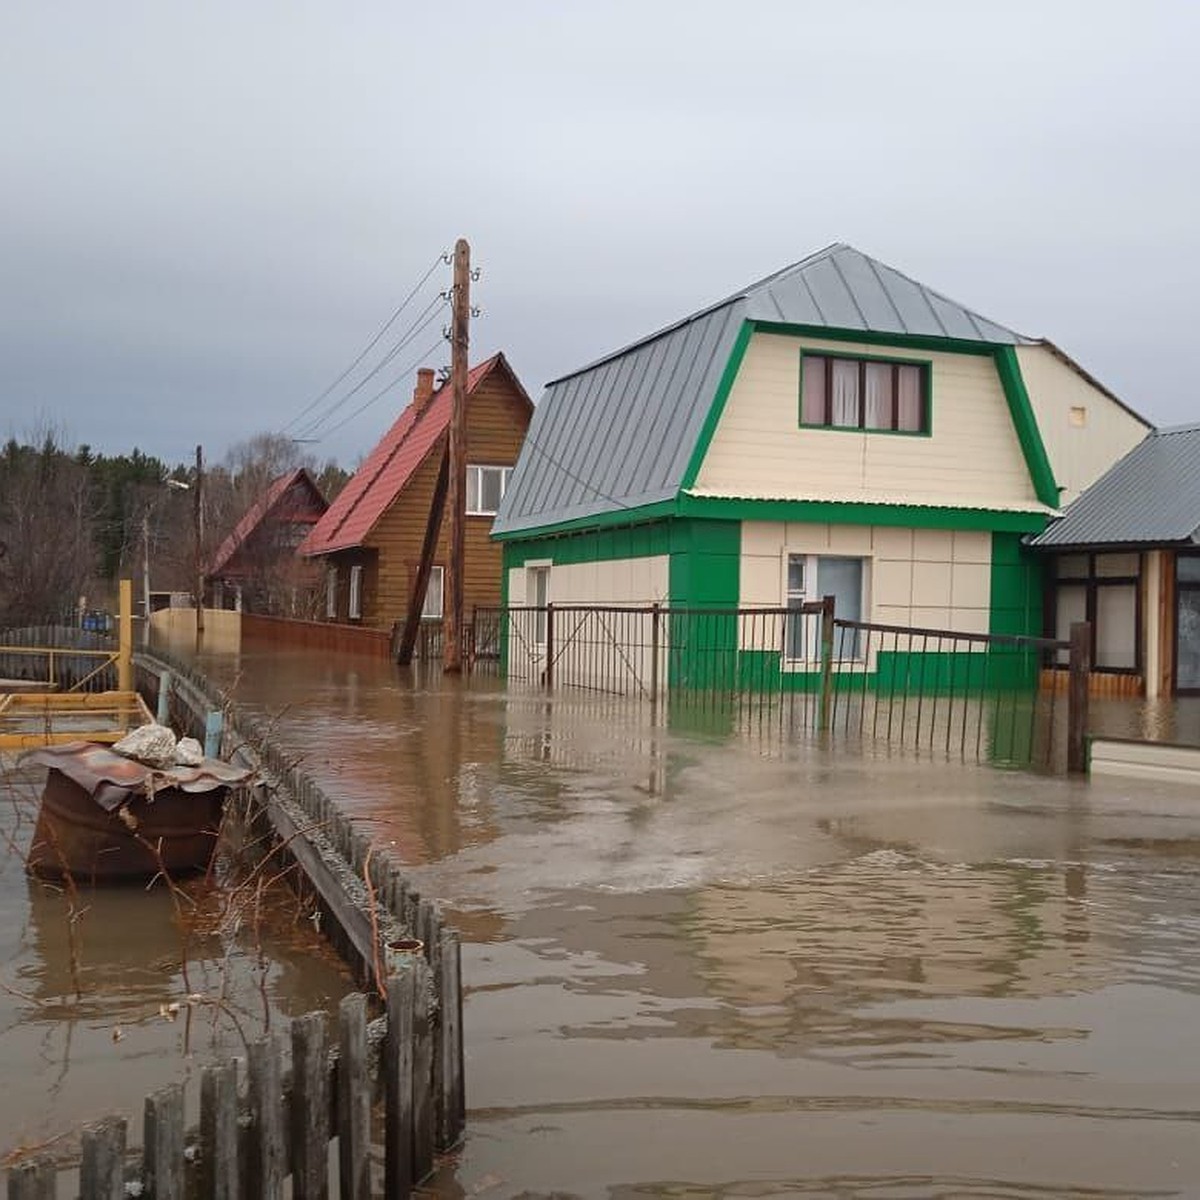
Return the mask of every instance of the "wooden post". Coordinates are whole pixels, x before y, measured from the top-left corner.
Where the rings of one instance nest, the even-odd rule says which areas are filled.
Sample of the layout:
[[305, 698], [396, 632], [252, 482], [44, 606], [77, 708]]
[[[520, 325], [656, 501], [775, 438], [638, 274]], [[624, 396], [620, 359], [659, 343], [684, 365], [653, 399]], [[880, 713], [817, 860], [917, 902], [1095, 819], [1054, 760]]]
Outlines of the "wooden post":
[[57, 1172], [53, 1160], [47, 1157], [37, 1157], [22, 1161], [9, 1168], [7, 1194], [9, 1200], [56, 1200], [56, 1186]]
[[1070, 628], [1068, 707], [1067, 761], [1068, 773], [1084, 774], [1087, 769], [1088, 684], [1091, 667], [1091, 625], [1087, 622], [1073, 622]]
[[465, 559], [465, 509], [467, 438], [467, 389], [470, 303], [469, 298], [470, 270], [470, 250], [466, 240], [460, 238], [456, 243], [454, 257], [451, 363], [452, 407], [449, 440], [449, 501], [450, 523], [449, 550], [446, 574], [448, 603], [443, 622], [443, 665], [445, 673], [461, 673], [461, 642], [464, 608], [463, 578]]
[[385, 1195], [392, 1200], [406, 1200], [411, 1196], [413, 1180], [413, 1049], [415, 991], [415, 972], [408, 968], [389, 976], [387, 987], [387, 1031], [383, 1049], [384, 1059], [383, 1069], [385, 1090]]
[[339, 1189], [342, 1200], [370, 1200], [369, 1146], [370, 1142], [371, 1092], [368, 1074], [366, 1024], [366, 998], [361, 992], [345, 996], [339, 1006], [339, 1035], [337, 1129], [339, 1148]]
[[129, 692], [133, 690], [132, 655], [133, 636], [132, 629], [132, 580], [122, 578], [119, 582], [118, 647], [118, 691]]
[[122, 1118], [108, 1117], [98, 1123], [85, 1127], [82, 1133], [80, 1180], [80, 1195], [88, 1200], [125, 1200], [124, 1165], [126, 1142], [126, 1123]]
[[196, 474], [194, 488], [194, 524], [195, 552], [194, 561], [196, 580], [196, 645], [199, 650], [204, 634], [204, 593], [205, 589], [203, 551], [203, 453], [201, 445], [197, 445], [195, 459]]
[[441, 973], [438, 992], [440, 1000], [440, 1045], [442, 1057], [442, 1091], [438, 1099], [441, 1111], [439, 1121], [440, 1149], [447, 1150], [456, 1145], [462, 1136], [464, 1124], [464, 1111], [461, 971], [460, 944], [457, 934], [451, 930], [443, 933], [440, 960]]
[[818, 727], [821, 732], [827, 732], [830, 728], [831, 721], [833, 686], [833, 654], [835, 607], [835, 598], [831, 595], [822, 597], [820, 659], [821, 681], [820, 703], [818, 714]]
[[184, 1110], [182, 1085], [174, 1084], [158, 1090], [146, 1098], [144, 1108], [144, 1126], [143, 1145], [145, 1185], [154, 1200], [184, 1200]]
[[292, 1194], [295, 1200], [326, 1200], [328, 1195], [329, 1109], [326, 1018], [324, 1012], [313, 1012], [292, 1020], [291, 1160]]
[[204, 1067], [201, 1073], [200, 1104], [200, 1195], [203, 1200], [235, 1200], [238, 1196], [238, 1110], [236, 1063], [232, 1061], [221, 1065]]
[[282, 1107], [280, 1103], [282, 1088], [279, 1048], [273, 1035], [251, 1043], [248, 1047], [248, 1073], [251, 1120], [247, 1167], [247, 1193], [263, 1200], [278, 1200], [282, 1195], [284, 1164], [284, 1131]]
[[544, 673], [545, 686], [547, 691], [553, 691], [553, 677], [555, 657], [554, 652], [554, 607], [552, 602], [548, 602], [546, 606], [546, 640], [545, 645], [546, 663]]
[[412, 1090], [413, 1130], [412, 1175], [414, 1184], [420, 1184], [432, 1173], [434, 1164], [435, 1120], [432, 1085], [432, 1047], [430, 1003], [431, 989], [431, 973], [424, 959], [417, 958], [414, 965], [415, 989], [413, 1013]]
[[406, 666], [410, 664], [421, 623], [421, 617], [441, 527], [446, 500], [449, 476], [449, 446], [443, 452], [433, 494], [421, 554], [409, 599], [397, 657], [398, 664]]

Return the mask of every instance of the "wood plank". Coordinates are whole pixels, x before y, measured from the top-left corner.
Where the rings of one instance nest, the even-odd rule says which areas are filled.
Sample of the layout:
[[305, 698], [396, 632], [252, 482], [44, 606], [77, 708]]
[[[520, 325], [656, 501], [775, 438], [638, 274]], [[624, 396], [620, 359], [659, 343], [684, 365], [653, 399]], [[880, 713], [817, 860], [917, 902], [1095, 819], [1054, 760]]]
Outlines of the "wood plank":
[[293, 1199], [298, 1200], [326, 1200], [328, 1194], [329, 1120], [328, 1034], [325, 1013], [317, 1011], [295, 1018], [291, 1027], [292, 1056], [291, 1127], [290, 1149]]
[[432, 980], [428, 964], [419, 958], [414, 961], [415, 982], [413, 1012], [412, 1087], [413, 1094], [412, 1166], [414, 1183], [420, 1184], [432, 1174], [434, 1162], [435, 1120], [432, 1083], [432, 1045], [430, 999], [432, 992]]
[[370, 1142], [371, 1095], [367, 1054], [367, 998], [359, 992], [343, 998], [339, 1006], [339, 1048], [337, 1082], [337, 1132], [339, 1147], [339, 1179], [341, 1200], [370, 1200], [369, 1146]]
[[234, 1061], [222, 1064], [204, 1067], [201, 1072], [200, 1103], [200, 1147], [199, 1184], [200, 1200], [235, 1200], [238, 1194], [238, 1120], [237, 1067]]
[[8, 1168], [7, 1200], [56, 1200], [57, 1178], [57, 1170], [53, 1160], [46, 1156], [41, 1156], [22, 1161]]
[[156, 1200], [184, 1200], [184, 1101], [182, 1084], [173, 1084], [156, 1091], [146, 1098], [144, 1106], [144, 1133], [143, 1137], [144, 1181], [149, 1196]]
[[387, 1029], [381, 1066], [385, 1089], [385, 1194], [392, 1200], [406, 1200], [411, 1196], [413, 1183], [413, 1086], [415, 991], [416, 973], [410, 966], [390, 975], [387, 984]]
[[439, 1109], [438, 1124], [440, 1150], [448, 1150], [458, 1144], [464, 1131], [465, 1103], [463, 1064], [461, 969], [461, 949], [458, 936], [453, 930], [446, 930], [442, 935], [438, 989], [440, 1004], [436, 1050], [441, 1059], [441, 1091], [437, 1098]]
[[81, 1200], [125, 1200], [124, 1163], [126, 1144], [126, 1122], [120, 1117], [109, 1117], [82, 1129], [80, 1182]]
[[277, 1200], [281, 1197], [284, 1174], [284, 1124], [280, 1099], [282, 1092], [281, 1054], [276, 1035], [270, 1035], [248, 1045], [248, 1085], [251, 1122], [247, 1161], [247, 1194], [259, 1200]]

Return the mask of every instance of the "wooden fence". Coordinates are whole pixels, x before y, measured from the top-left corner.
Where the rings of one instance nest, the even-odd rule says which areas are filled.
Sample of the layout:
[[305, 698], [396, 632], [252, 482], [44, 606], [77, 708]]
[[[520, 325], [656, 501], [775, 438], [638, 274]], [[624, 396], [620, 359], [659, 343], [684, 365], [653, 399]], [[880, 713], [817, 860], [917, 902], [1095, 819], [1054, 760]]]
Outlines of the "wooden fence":
[[[436, 1150], [452, 1147], [463, 1118], [461, 1074], [439, 1095], [434, 1088], [435, 1026], [458, 1016], [438, 1011], [425, 961], [415, 957], [388, 977], [386, 1016], [368, 1024], [369, 999], [359, 992], [342, 998], [332, 1045], [326, 1013], [314, 1012], [293, 1020], [288, 1031], [251, 1042], [245, 1057], [201, 1068], [198, 1126], [185, 1128], [185, 1089], [178, 1083], [159, 1089], [145, 1099], [141, 1150], [131, 1157], [127, 1151], [127, 1121], [109, 1117], [83, 1129], [79, 1200], [119, 1200], [134, 1194], [161, 1200], [276, 1200], [289, 1184], [294, 1200], [325, 1200], [331, 1173], [338, 1179], [337, 1195], [347, 1200], [367, 1200], [372, 1196], [406, 1197], [434, 1171]], [[56, 1200], [59, 1184], [58, 1168], [51, 1159], [36, 1156], [9, 1169], [8, 1200]], [[373, 1114], [378, 1116], [383, 1141], [382, 1172], [371, 1155]], [[336, 1169], [331, 1161], [336, 1137]]]
[[77, 627], [52, 624], [0, 631], [0, 679], [42, 685], [63, 691], [104, 692], [118, 687], [116, 662], [118, 649], [115, 639], [105, 634], [86, 630]]
[[[220, 713], [224, 756], [253, 770], [255, 785], [247, 791], [248, 817], [281, 867], [299, 866], [287, 875], [301, 895], [315, 904], [323, 933], [356, 974], [386, 1005], [386, 1016], [371, 1024], [368, 1051], [360, 1054], [358, 1034], [346, 1035], [346, 1023], [365, 1025], [366, 999], [349, 998], [339, 1015], [338, 1054], [326, 1056], [323, 1015], [314, 1013], [293, 1023], [289, 1046], [269, 1038], [249, 1045], [245, 1064], [209, 1067], [202, 1073], [199, 1133], [184, 1133], [182, 1089], [177, 1084], [146, 1098], [142, 1160], [126, 1163], [124, 1120], [111, 1117], [86, 1131], [81, 1169], [82, 1200], [125, 1196], [125, 1169], [143, 1186], [128, 1193], [158, 1197], [190, 1195], [257, 1198], [279, 1196], [288, 1177], [293, 1197], [325, 1196], [322, 1172], [330, 1137], [338, 1137], [339, 1152], [355, 1151], [338, 1169], [365, 1172], [367, 1133], [342, 1141], [346, 1121], [367, 1131], [372, 1096], [381, 1096], [384, 1152], [383, 1191], [364, 1173], [340, 1196], [403, 1196], [432, 1170], [433, 1148], [448, 1149], [460, 1141], [465, 1123], [460, 942], [456, 932], [444, 927], [438, 904], [418, 893], [387, 849], [379, 849], [273, 740], [266, 725], [239, 715], [229, 697], [190, 665], [159, 651], [134, 657], [140, 689], [177, 728], [202, 739]], [[12, 1166], [8, 1178], [9, 1200], [49, 1200], [59, 1187], [54, 1166], [43, 1158]], [[238, 1101], [239, 1075], [246, 1089]]]

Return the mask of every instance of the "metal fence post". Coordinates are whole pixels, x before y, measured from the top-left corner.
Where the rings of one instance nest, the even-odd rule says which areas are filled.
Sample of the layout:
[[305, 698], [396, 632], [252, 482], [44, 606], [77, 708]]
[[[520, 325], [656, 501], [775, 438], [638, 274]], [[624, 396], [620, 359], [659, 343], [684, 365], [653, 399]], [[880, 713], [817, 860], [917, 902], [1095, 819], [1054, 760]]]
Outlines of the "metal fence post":
[[822, 732], [828, 732], [831, 724], [833, 689], [833, 657], [835, 598], [831, 595], [822, 596], [820, 661], [821, 687], [818, 714], [818, 729]]
[[652, 653], [650, 672], [650, 688], [652, 705], [656, 705], [658, 700], [659, 682], [659, 660], [661, 640], [661, 605], [655, 602], [651, 607], [652, 629], [651, 645]]
[[554, 606], [552, 602], [546, 604], [546, 640], [545, 645], [546, 661], [544, 675], [546, 691], [553, 691], [554, 653]]
[[1091, 666], [1091, 625], [1087, 622], [1073, 622], [1070, 629], [1068, 700], [1067, 763], [1068, 773], [1081, 774], [1087, 771], [1087, 751], [1086, 740], [1089, 700], [1088, 685]]

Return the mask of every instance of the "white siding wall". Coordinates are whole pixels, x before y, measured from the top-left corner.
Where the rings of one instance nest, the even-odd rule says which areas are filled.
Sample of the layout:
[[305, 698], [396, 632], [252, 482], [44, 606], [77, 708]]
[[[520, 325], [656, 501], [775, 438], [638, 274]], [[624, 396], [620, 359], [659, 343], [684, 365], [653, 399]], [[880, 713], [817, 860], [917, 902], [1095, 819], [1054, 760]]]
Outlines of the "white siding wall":
[[[1148, 428], [1056, 356], [1045, 345], [1018, 346], [1017, 354], [1022, 374], [1056, 481], [1062, 489], [1061, 502], [1065, 506], [1147, 435]], [[1072, 407], [1085, 409], [1085, 425], [1071, 424]]]
[[[566, 613], [555, 620], [555, 673], [559, 682], [620, 694], [629, 693], [632, 677], [645, 689], [654, 677], [650, 614], [593, 614]], [[548, 601], [556, 606], [573, 605], [615, 606], [641, 608], [669, 600], [669, 556], [662, 555], [609, 561], [551, 565], [548, 586]], [[536, 680], [544, 668], [544, 647], [538, 646], [531, 614], [512, 614], [509, 644], [509, 675], [515, 679]], [[528, 567], [545, 565], [547, 560], [533, 560], [525, 567], [509, 569], [509, 603], [515, 606], [535, 603]], [[667, 676], [667, 646], [660, 646], [657, 680], [664, 686]]]
[[[991, 357], [883, 349], [876, 346], [754, 333], [694, 487], [694, 492], [753, 497], [988, 506], [1020, 503], [1035, 507], [1036, 497]], [[932, 437], [799, 428], [800, 349], [932, 361]]]
[[[669, 586], [669, 558], [665, 555], [611, 561], [553, 565], [550, 572], [549, 599], [553, 604], [646, 605], [667, 602]], [[533, 596], [527, 594], [528, 573], [525, 566], [509, 570], [509, 603], [513, 605], [533, 604]], [[536, 565], [550, 560], [536, 560], [529, 565]]]
[[781, 606], [786, 600], [786, 559], [788, 554], [842, 555], [865, 558], [865, 619], [879, 623], [981, 633], [989, 630], [991, 577], [991, 536], [988, 532], [750, 521], [742, 523], [741, 606]]

